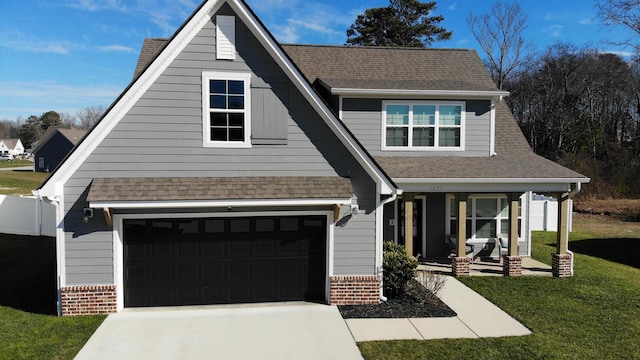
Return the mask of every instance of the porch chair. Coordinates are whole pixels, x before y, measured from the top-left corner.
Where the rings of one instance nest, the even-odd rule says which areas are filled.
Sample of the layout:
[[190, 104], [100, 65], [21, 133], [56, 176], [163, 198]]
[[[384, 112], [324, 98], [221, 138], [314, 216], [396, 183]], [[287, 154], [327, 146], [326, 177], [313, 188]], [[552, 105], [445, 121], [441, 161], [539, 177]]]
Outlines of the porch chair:
[[508, 237], [509, 236], [502, 234], [497, 237], [496, 242], [496, 247], [498, 247], [499, 251], [499, 262], [502, 263], [503, 259], [503, 255], [508, 255]]
[[[447, 239], [447, 243], [449, 244], [450, 248], [450, 256], [454, 256], [457, 255], [457, 237], [455, 236], [448, 236]], [[474, 245], [466, 243], [465, 255], [467, 255], [471, 254], [471, 261], [475, 260], [474, 259]]]

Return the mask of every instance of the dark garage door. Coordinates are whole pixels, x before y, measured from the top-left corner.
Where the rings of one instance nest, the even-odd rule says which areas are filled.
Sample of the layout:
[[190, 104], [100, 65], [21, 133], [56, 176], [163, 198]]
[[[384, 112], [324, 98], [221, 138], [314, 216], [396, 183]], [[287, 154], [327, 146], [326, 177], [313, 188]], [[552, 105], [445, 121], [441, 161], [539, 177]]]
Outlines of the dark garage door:
[[324, 300], [325, 286], [326, 216], [299, 216], [289, 217], [198, 218], [194, 219], [124, 219], [124, 269], [125, 307], [187, 305], [309, 300], [320, 301]]

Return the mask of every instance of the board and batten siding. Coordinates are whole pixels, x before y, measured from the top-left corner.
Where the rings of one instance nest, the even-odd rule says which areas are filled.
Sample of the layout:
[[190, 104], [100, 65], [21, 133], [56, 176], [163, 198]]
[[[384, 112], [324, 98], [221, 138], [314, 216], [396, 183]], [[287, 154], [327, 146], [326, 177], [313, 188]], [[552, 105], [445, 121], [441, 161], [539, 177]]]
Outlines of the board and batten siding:
[[[375, 211], [376, 185], [294, 86], [244, 25], [236, 19], [236, 46], [238, 55], [235, 61], [215, 61], [215, 26], [213, 20], [204, 27], [195, 38], [97, 147], [67, 182], [64, 187], [65, 212], [66, 278], [67, 285], [113, 283], [113, 244], [111, 228], [107, 227], [100, 211], [86, 224], [82, 222], [82, 208], [87, 206], [86, 197], [92, 179], [103, 177], [223, 177], [258, 176], [350, 176], [361, 207], [365, 212], [334, 231], [335, 275], [375, 274]], [[261, 110], [276, 114], [260, 114], [264, 120], [287, 116], [281, 127], [286, 130], [286, 141], [274, 141], [241, 149], [203, 147], [202, 110], [202, 71], [252, 71], [252, 103], [262, 91], [261, 100], [270, 99], [273, 106], [262, 105]], [[227, 15], [230, 10], [226, 4], [220, 12]]]
[[[367, 98], [344, 98], [342, 102], [342, 120], [371, 155], [376, 156], [489, 156], [490, 146], [490, 101], [466, 101], [465, 146], [465, 151], [430, 150], [426, 151], [382, 151], [382, 130], [383, 126], [382, 111], [382, 105], [383, 99]], [[421, 99], [431, 101], [438, 101], [438, 99]], [[418, 101], [414, 99], [406, 102]]]

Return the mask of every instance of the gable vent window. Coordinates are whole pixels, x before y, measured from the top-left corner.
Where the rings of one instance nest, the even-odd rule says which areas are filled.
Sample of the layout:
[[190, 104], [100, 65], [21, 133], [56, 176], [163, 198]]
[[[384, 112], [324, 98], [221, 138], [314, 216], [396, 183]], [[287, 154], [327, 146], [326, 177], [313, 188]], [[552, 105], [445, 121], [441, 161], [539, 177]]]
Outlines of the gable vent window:
[[250, 115], [250, 83], [251, 75], [247, 73], [205, 72], [203, 76], [203, 130], [205, 147], [250, 147], [251, 124]]
[[216, 18], [216, 59], [235, 60], [236, 56], [235, 45], [235, 17], [219, 15]]
[[428, 150], [432, 149], [447, 150], [464, 150], [464, 144], [465, 103], [405, 102], [388, 101], [383, 103], [383, 116], [382, 150]]

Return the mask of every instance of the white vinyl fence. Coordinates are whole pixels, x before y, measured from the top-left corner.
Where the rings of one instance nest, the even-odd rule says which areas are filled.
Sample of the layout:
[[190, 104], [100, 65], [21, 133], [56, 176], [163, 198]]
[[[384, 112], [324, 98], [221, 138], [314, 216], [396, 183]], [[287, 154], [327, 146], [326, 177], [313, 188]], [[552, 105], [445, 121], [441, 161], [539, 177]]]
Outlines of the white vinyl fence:
[[4, 195], [0, 195], [0, 233], [36, 236], [50, 236], [54, 237], [56, 228], [55, 219], [55, 206], [47, 202], [34, 197], [24, 197]]
[[[530, 227], [532, 231], [557, 231], [558, 213], [558, 204], [557, 199], [536, 194], [532, 194], [530, 206]], [[573, 208], [573, 201], [569, 199], [569, 212], [571, 215]], [[572, 216], [569, 219], [569, 231], [572, 231]]]

